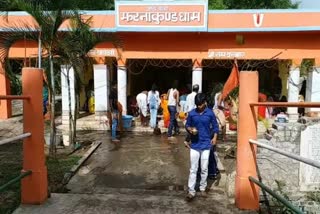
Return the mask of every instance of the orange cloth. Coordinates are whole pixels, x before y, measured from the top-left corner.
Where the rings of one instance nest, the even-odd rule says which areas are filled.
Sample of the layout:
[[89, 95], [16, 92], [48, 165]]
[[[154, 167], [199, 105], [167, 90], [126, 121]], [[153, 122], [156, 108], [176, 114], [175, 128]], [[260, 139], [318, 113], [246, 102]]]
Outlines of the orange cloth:
[[[258, 109], [258, 118], [259, 120], [267, 118], [266, 117], [266, 107], [264, 106], [259, 106]], [[259, 102], [266, 102], [267, 100], [267, 96], [264, 94], [263, 93], [259, 93], [258, 98]]]
[[166, 98], [166, 94], [162, 94], [164, 95], [161, 95], [161, 105], [160, 103], [162, 110], [163, 108], [163, 113], [164, 127], [167, 128], [169, 127], [170, 118], [170, 114], [168, 108], [168, 100]]
[[238, 67], [236, 63], [234, 63], [233, 66], [231, 73], [228, 78], [228, 79], [224, 85], [222, 92], [222, 98], [225, 99], [231, 91], [239, 85], [239, 74]]
[[266, 107], [264, 106], [259, 106], [258, 109], [258, 119], [261, 119], [259, 120], [264, 119], [266, 118]]

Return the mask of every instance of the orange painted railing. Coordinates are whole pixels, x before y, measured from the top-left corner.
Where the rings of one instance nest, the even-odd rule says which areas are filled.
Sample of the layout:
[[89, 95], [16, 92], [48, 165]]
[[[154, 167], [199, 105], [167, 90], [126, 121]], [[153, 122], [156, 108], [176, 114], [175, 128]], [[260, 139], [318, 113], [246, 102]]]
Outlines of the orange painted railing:
[[310, 108], [320, 108], [320, 102], [254, 102], [249, 104], [251, 107], [258, 106], [278, 107], [293, 107]]
[[15, 99], [23, 100], [23, 134], [3, 141], [3, 144], [18, 139], [23, 139], [23, 168], [20, 174], [25, 174], [25, 172], [30, 172], [21, 181], [21, 203], [26, 204], [40, 204], [46, 201], [48, 194], [47, 169], [45, 165], [44, 142], [44, 130], [43, 107], [43, 99], [42, 95], [43, 85], [43, 70], [35, 68], [22, 68], [22, 86], [23, 96], [16, 96], [12, 95], [6, 96], [0, 95], [0, 100], [17, 100]]
[[30, 96], [26, 96], [10, 95], [0, 95], [0, 100], [26, 100], [30, 99]]
[[320, 108], [320, 103], [310, 102], [294, 102], [290, 103], [286, 102], [258, 102], [258, 72], [252, 71], [242, 71], [240, 74], [239, 101], [238, 131], [237, 154], [237, 168], [235, 196], [235, 201], [236, 205], [239, 209], [252, 210], [259, 210], [259, 186], [254, 181], [258, 181], [256, 156], [257, 152], [257, 145], [249, 142], [256, 141], [257, 135], [257, 110], [256, 106], [290, 107], [310, 107]]

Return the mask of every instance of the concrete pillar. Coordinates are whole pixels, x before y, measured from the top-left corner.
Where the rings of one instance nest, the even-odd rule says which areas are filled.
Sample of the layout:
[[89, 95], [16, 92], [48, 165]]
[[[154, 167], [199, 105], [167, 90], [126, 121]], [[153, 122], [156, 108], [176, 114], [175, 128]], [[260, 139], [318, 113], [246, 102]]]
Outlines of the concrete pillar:
[[199, 86], [199, 91], [202, 92], [202, 74], [203, 72], [201, 64], [202, 63], [202, 59], [195, 59], [193, 64], [192, 77], [192, 85], [198, 84]]
[[118, 100], [121, 104], [123, 108], [123, 110], [122, 114], [125, 115], [127, 114], [127, 71], [126, 67], [125, 60], [119, 60], [118, 63], [117, 74], [117, 78], [118, 96]]
[[235, 193], [236, 195], [235, 201], [236, 205], [239, 209], [252, 210], [259, 210], [259, 187], [249, 181], [248, 177], [251, 176], [257, 179], [256, 150], [256, 146], [254, 146], [249, 143], [249, 139], [256, 140], [257, 136], [257, 108], [255, 108], [253, 112], [249, 104], [258, 101], [258, 72], [254, 71], [241, 71], [240, 74], [239, 103], [238, 128], [237, 155], [236, 185]]
[[[71, 101], [71, 110], [73, 114], [73, 112], [75, 108], [75, 96], [74, 77], [74, 71], [72, 67], [67, 65], [62, 65], [61, 68], [61, 85], [62, 105], [62, 124], [69, 124], [69, 104]], [[70, 85], [71, 100], [69, 99], [68, 90], [68, 79], [69, 77]]]
[[31, 136], [23, 140], [23, 171], [32, 171], [32, 174], [22, 179], [21, 184], [21, 204], [40, 204], [46, 201], [48, 194], [48, 186], [46, 162], [44, 144], [44, 129], [43, 106], [43, 99], [42, 95], [43, 83], [43, 69], [31, 68], [22, 68], [22, 88], [24, 96], [29, 96], [32, 98], [23, 101], [23, 133], [31, 133]]
[[[0, 95], [10, 95], [10, 81], [6, 75], [5, 72], [4, 64], [1, 62], [0, 63]], [[0, 100], [0, 119], [7, 119], [11, 117], [12, 115], [12, 107], [11, 100]]]
[[[299, 91], [300, 77], [300, 64], [294, 64], [290, 67], [289, 71], [288, 82], [288, 102], [298, 102], [299, 95], [300, 89]], [[298, 112], [298, 108], [296, 107], [288, 107], [288, 108], [287, 112], [289, 116], [289, 120], [296, 121], [298, 118], [299, 117]]]
[[106, 113], [108, 109], [109, 104], [108, 103], [109, 87], [110, 89], [109, 82], [109, 73], [107, 65], [101, 64], [95, 64], [94, 67], [94, 84], [95, 104], [95, 114], [99, 116], [104, 115], [106, 115]]
[[[305, 101], [308, 102], [320, 102], [320, 67], [318, 64], [313, 70], [308, 73], [306, 88], [306, 96]], [[320, 108], [307, 108], [306, 111], [307, 114], [311, 116], [315, 116], [319, 114], [320, 110]]]

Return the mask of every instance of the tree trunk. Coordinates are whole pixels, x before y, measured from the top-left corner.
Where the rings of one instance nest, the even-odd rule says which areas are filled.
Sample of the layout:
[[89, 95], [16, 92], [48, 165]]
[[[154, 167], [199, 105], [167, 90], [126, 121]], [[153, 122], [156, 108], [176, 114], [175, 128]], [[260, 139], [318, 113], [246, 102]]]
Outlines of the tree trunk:
[[76, 136], [76, 125], [78, 113], [78, 104], [77, 106], [78, 102], [78, 96], [76, 92], [74, 92], [75, 98], [75, 105], [74, 109], [73, 116], [74, 117], [72, 122], [73, 122], [72, 126], [73, 130], [72, 129], [73, 139], [74, 143], [73, 144], [74, 147], [73, 147], [75, 150]]
[[72, 129], [73, 124], [72, 107], [71, 89], [70, 82], [70, 71], [71, 67], [68, 65], [66, 65], [67, 75], [67, 81], [68, 93], [69, 107], [68, 105], [69, 111], [69, 120], [68, 124], [69, 128], [69, 140], [70, 146], [74, 147], [74, 140], [72, 130], [73, 132], [73, 127]]
[[49, 53], [50, 71], [51, 85], [52, 89], [51, 96], [51, 123], [50, 138], [49, 155], [54, 156], [55, 156], [56, 151], [55, 150], [56, 135], [55, 116], [55, 83], [54, 76], [53, 63], [53, 59], [51, 51]]

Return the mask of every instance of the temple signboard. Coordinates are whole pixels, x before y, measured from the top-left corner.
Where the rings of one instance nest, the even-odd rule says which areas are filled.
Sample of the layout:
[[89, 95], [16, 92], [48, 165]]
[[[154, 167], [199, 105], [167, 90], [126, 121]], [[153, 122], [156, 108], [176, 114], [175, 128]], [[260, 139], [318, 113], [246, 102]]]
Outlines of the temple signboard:
[[117, 57], [118, 55], [117, 50], [115, 48], [111, 48], [101, 49], [96, 48], [91, 50], [88, 53], [89, 56], [92, 57]]
[[236, 59], [245, 58], [246, 54], [245, 52], [239, 51], [235, 51], [219, 50], [217, 51], [209, 49], [208, 54], [208, 58], [217, 59], [231, 59], [238, 58]]
[[118, 31], [161, 31], [165, 32], [172, 31], [207, 31], [207, 3], [204, 1], [160, 1], [147, 2], [145, 1], [116, 1], [116, 25]]

